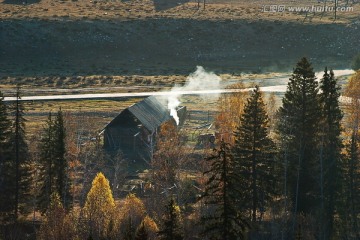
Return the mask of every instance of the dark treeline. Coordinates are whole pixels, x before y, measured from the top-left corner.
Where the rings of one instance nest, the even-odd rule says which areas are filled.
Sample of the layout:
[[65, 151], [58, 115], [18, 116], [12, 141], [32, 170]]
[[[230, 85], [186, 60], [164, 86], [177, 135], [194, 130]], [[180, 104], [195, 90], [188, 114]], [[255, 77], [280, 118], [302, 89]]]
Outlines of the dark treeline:
[[[270, 115], [265, 99], [258, 86], [249, 94], [233, 94], [237, 98], [246, 97], [246, 101], [222, 101], [228, 105], [235, 104], [236, 120], [230, 122], [223, 115], [217, 119], [218, 143], [212, 153], [204, 151], [205, 157], [195, 163], [181, 133], [172, 125], [163, 126], [159, 131], [158, 137], [144, 190], [138, 197], [130, 193], [123, 201], [116, 202], [112, 195], [114, 190], [115, 199], [121, 199], [116, 190], [127, 166], [120, 152], [114, 156], [107, 155], [98, 143], [85, 145], [83, 151], [72, 150], [68, 139], [72, 132], [66, 128], [66, 115], [60, 110], [55, 114], [50, 113], [41, 132], [36, 148], [38, 153], [34, 158], [30, 153], [25, 134], [24, 108], [21, 101], [21, 90], [17, 91], [17, 101], [9, 106], [0, 101], [0, 202], [1, 221], [4, 225], [17, 222], [33, 210], [43, 214], [42, 224], [36, 235], [41, 239], [219, 239], [227, 240], [240, 239], [360, 239], [360, 137], [359, 133], [360, 117], [360, 72], [355, 73], [342, 93], [332, 70], [325, 69], [322, 78], [317, 82], [313, 68], [306, 58], [302, 58], [295, 67], [280, 107]], [[195, 179], [184, 179], [184, 169], [200, 173]], [[70, 158], [74, 155], [83, 164], [76, 172], [73, 168], [77, 163]], [[348, 97], [347, 102], [340, 106], [340, 93]], [[86, 183], [81, 188], [75, 180], [80, 178]], [[111, 183], [101, 174], [95, 174], [103, 170]], [[226, 133], [221, 134], [221, 129], [226, 129]]]

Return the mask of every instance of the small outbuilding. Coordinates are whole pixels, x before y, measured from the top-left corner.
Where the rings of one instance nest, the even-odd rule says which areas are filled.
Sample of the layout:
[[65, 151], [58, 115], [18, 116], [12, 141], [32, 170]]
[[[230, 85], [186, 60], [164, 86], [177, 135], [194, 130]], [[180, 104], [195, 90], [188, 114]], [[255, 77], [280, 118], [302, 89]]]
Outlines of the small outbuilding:
[[[174, 118], [170, 115], [170, 111], [154, 96], [151, 96], [125, 109], [104, 128], [104, 147], [107, 151], [112, 152], [121, 151], [124, 156], [129, 159], [140, 159], [151, 160], [152, 152], [156, 143], [156, 135], [160, 127], [165, 123], [170, 122], [175, 125], [176, 125]], [[186, 107], [182, 106], [177, 108], [177, 112], [179, 119], [179, 126], [182, 126], [185, 120], [186, 114]]]

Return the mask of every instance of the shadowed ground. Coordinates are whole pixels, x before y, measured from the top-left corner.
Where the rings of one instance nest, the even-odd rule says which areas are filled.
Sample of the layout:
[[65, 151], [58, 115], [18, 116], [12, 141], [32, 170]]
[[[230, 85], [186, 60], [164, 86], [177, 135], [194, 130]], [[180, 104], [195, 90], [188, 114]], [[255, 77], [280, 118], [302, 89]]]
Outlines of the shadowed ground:
[[331, 24], [307, 25], [295, 23], [286, 24], [262, 21], [256, 22], [250, 22], [242, 20], [232, 21], [228, 20], [216, 22], [204, 20], [178, 19], [148, 19], [150, 20], [116, 21], [67, 21], [65, 25], [63, 20], [6, 20], [0, 21], [0, 77], [23, 75], [33, 76], [85, 74], [152, 75], [185, 74], [192, 72], [196, 65], [200, 65], [210, 70], [232, 73], [241, 72], [255, 72], [271, 70], [290, 70], [302, 56], [307, 56], [314, 63], [314, 67], [322, 70], [325, 66], [336, 69], [348, 68], [353, 57], [357, 53], [354, 49], [360, 38], [360, 32], [356, 26], [346, 26], [342, 24]]

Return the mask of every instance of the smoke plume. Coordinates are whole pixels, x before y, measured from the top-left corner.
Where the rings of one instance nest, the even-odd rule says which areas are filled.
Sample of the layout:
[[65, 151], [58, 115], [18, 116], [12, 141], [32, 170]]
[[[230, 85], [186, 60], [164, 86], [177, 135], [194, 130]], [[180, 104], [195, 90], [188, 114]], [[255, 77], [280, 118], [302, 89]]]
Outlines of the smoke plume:
[[[207, 90], [211, 90], [220, 89], [221, 87], [220, 82], [221, 84], [221, 78], [212, 72], [208, 72], [201, 66], [197, 66], [196, 71], [192, 73], [187, 77], [185, 85], [181, 86], [174, 86], [171, 90], [171, 95], [168, 96], [167, 103], [168, 109], [170, 110], [170, 114], [175, 120], [178, 126], [179, 122], [179, 119], [176, 108], [181, 104], [180, 98], [182, 97], [181, 91], [192, 91]], [[204, 98], [209, 98], [209, 95], [200, 95]], [[212, 94], [211, 97], [218, 97], [218, 94]]]

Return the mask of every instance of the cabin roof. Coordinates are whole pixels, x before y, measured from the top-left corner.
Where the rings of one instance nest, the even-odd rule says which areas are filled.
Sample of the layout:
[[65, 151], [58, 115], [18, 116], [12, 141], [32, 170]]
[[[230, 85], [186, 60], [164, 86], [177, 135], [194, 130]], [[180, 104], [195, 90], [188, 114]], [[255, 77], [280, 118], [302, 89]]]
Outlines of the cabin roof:
[[114, 125], [117, 119], [122, 117], [122, 114], [124, 114], [128, 111], [136, 118], [142, 123], [145, 128], [152, 132], [156, 130], [162, 124], [172, 118], [168, 109], [162, 104], [153, 96], [147, 98], [135, 104], [134, 104], [123, 111], [108, 124], [105, 128]]

